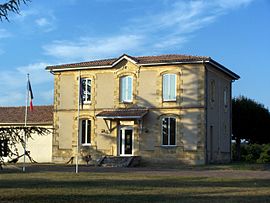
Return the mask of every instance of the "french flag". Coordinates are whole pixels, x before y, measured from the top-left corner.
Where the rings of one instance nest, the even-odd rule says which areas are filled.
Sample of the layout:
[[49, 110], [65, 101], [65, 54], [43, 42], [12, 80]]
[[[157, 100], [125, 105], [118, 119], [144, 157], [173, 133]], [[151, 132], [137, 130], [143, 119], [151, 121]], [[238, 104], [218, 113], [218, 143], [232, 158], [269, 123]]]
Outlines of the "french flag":
[[28, 80], [28, 87], [29, 95], [30, 96], [29, 99], [30, 104], [29, 102], [30, 106], [30, 111], [33, 111], [33, 102], [32, 101], [34, 97], [33, 96], [32, 88], [31, 87], [30, 80]]

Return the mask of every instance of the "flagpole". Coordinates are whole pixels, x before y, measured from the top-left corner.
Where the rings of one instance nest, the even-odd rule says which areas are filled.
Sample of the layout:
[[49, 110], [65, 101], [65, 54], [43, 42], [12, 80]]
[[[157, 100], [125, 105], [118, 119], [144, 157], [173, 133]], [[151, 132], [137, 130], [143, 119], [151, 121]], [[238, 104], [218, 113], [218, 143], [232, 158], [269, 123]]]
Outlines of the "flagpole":
[[80, 102], [81, 96], [80, 98], [81, 84], [81, 73], [79, 70], [78, 83], [78, 112], [77, 110], [78, 116], [77, 114], [78, 127], [77, 136], [78, 134], [77, 141], [77, 148], [76, 159], [76, 163], [75, 172], [77, 173], [79, 172], [78, 169], [79, 150], [79, 146], [80, 132], [80, 118], [79, 120], [80, 112]]
[[25, 108], [25, 117], [24, 128], [25, 126], [24, 133], [24, 156], [23, 169], [22, 167], [23, 172], [25, 172], [25, 168], [26, 154], [26, 134], [27, 120], [28, 108], [27, 110], [29, 99], [29, 84], [28, 86], [29, 80], [29, 72], [27, 75], [27, 84], [26, 93]]

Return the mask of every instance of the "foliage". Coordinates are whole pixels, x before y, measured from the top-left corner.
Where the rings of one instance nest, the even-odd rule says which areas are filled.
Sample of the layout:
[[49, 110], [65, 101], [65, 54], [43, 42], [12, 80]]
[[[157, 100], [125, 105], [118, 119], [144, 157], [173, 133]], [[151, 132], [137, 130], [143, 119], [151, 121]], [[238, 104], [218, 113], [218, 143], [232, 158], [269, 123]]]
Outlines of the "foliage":
[[232, 123], [233, 139], [235, 140], [244, 139], [250, 143], [254, 143], [263, 144], [270, 143], [270, 115], [269, 110], [259, 103], [251, 99], [241, 96], [233, 99], [232, 104]]
[[[245, 161], [251, 163], [270, 163], [270, 144], [265, 144], [261, 145], [257, 144], [242, 144], [240, 150], [241, 148], [241, 157], [240, 161]], [[236, 151], [236, 146], [234, 143], [232, 146], [233, 158], [233, 160], [237, 160]]]
[[[24, 140], [24, 136], [28, 139], [33, 139], [31, 135], [33, 134], [37, 134], [42, 136], [46, 135], [50, 132], [48, 128], [40, 127], [0, 127], [0, 141], [2, 141], [6, 140], [7, 142], [7, 156], [10, 160], [11, 159], [15, 157], [19, 157], [18, 145], [21, 145], [23, 148], [25, 144]], [[0, 153], [0, 166], [4, 164], [4, 160]], [[30, 155], [28, 153], [27, 156], [31, 159]]]
[[258, 158], [257, 163], [270, 163], [270, 144], [266, 145], [264, 145], [262, 151], [262, 153], [260, 155], [259, 160]]
[[7, 20], [7, 21], [9, 20], [8, 17], [9, 12], [19, 13], [20, 9], [21, 2], [25, 4], [31, 0], [10, 0], [5, 3], [0, 4], [0, 20], [3, 21], [3, 19]]

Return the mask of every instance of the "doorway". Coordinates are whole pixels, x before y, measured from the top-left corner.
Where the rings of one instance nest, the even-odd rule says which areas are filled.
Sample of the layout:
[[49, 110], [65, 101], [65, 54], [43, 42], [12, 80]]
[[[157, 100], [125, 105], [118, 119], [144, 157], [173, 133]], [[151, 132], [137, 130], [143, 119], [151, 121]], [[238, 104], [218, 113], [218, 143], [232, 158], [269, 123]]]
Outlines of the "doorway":
[[133, 154], [133, 128], [131, 127], [120, 127], [119, 132], [119, 137], [118, 141], [119, 145], [119, 155], [122, 156], [132, 156]]

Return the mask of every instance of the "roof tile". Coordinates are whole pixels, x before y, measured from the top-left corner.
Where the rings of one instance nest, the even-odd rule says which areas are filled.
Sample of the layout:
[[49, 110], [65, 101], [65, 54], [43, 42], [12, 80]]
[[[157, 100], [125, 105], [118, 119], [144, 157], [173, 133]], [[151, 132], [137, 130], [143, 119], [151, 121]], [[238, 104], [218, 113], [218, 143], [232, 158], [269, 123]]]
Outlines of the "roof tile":
[[140, 64], [155, 63], [175, 62], [189, 62], [194, 61], [207, 60], [211, 57], [201, 56], [181, 55], [177, 54], [166, 55], [152, 56], [144, 56], [134, 57], [125, 54], [118, 58], [115, 58], [99, 60], [90, 61], [77, 63], [65, 64], [59, 65], [49, 66], [46, 68], [47, 70], [58, 69], [66, 68], [87, 67], [106, 66], [110, 66], [116, 61], [120, 58], [125, 55], [136, 61]]
[[[12, 123], [16, 124], [16, 123], [20, 124], [25, 122], [25, 107], [21, 106], [17, 107], [0, 107], [0, 124], [7, 123]], [[53, 106], [34, 106], [34, 110], [32, 111], [28, 111], [28, 115], [27, 120], [28, 123], [35, 123], [42, 124], [53, 123]]]

